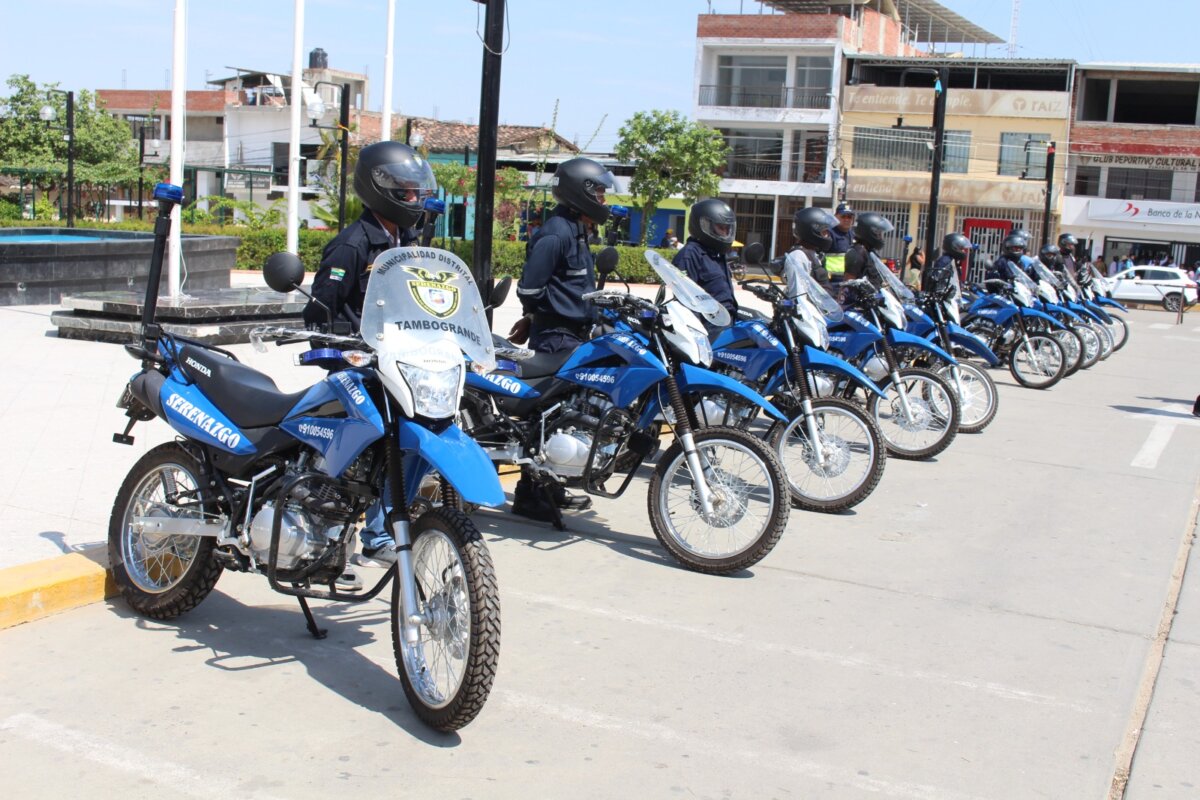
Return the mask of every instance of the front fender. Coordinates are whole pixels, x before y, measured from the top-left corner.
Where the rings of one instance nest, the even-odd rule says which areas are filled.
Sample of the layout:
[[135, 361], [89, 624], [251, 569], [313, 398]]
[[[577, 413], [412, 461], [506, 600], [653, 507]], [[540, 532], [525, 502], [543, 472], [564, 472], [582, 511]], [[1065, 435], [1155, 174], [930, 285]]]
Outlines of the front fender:
[[951, 342], [966, 349], [985, 360], [991, 366], [997, 366], [1001, 363], [999, 358], [987, 345], [982, 339], [969, 331], [954, 323], [948, 323], [947, 330]]
[[1101, 295], [1097, 295], [1094, 299], [1094, 302], [1099, 305], [1103, 305], [1116, 308], [1124, 312], [1128, 312], [1128, 308], [1118, 301], [1114, 299]]
[[936, 344], [924, 338], [891, 327], [887, 333], [891, 343], [894, 346], [908, 345], [927, 351], [949, 364], [957, 363], [955, 358]]
[[1093, 301], [1089, 301], [1083, 304], [1093, 315], [1097, 317], [1100, 322], [1104, 324], [1110, 324], [1113, 320], [1113, 316], [1109, 314], [1106, 310], [1102, 308]]
[[1072, 303], [1068, 306], [1078, 315], [1086, 316], [1089, 319], [1102, 324], [1106, 324], [1106, 320], [1096, 311], [1080, 303]]
[[786, 422], [787, 418], [772, 404], [760, 395], [748, 389], [741, 384], [724, 375], [683, 363], [677, 376], [680, 391], [684, 393], [705, 390], [715, 390], [736, 395], [757, 405], [775, 419]]
[[[505, 496], [492, 462], [480, 446], [455, 425], [450, 425], [438, 434], [411, 420], [398, 420], [399, 445], [402, 451], [407, 451], [425, 462], [451, 483], [465, 502], [494, 507], [504, 505]], [[406, 469], [406, 482], [413, 484], [406, 487], [408, 499], [415, 496], [416, 489], [427, 469]]]
[[[802, 351], [801, 356], [802, 363], [805, 367], [827, 372], [833, 372], [849, 379], [867, 391], [875, 393], [881, 397], [885, 397], [884, 393], [878, 385], [859, 369], [845, 360], [810, 346], [806, 345]], [[782, 382], [783, 370], [781, 370], [772, 382], [774, 389], [768, 385], [768, 394], [772, 394], [779, 390], [779, 386]]]
[[1067, 328], [1060, 321], [1042, 311], [1025, 307], [1020, 307], [1020, 313], [1025, 317], [1030, 317], [1039, 319], [1050, 322], [1052, 328], [1063, 329]]
[[1046, 304], [1047, 311], [1061, 314], [1071, 320], [1081, 323], [1083, 322], [1082, 318], [1072, 310], [1064, 306], [1053, 304]]

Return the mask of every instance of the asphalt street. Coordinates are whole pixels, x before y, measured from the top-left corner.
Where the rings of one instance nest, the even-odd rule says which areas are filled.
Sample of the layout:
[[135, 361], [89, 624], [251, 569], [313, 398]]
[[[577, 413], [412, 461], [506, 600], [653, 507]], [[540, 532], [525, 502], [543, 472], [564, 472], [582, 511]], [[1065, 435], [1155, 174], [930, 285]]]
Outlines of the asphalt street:
[[[1189, 412], [1199, 391], [1200, 317], [1132, 312], [1130, 344], [1111, 358], [1045, 392], [1024, 389], [997, 371], [1001, 405], [996, 421], [981, 435], [963, 435], [932, 463], [889, 461], [881, 485], [867, 501], [842, 516], [794, 512], [780, 544], [762, 563], [731, 578], [704, 576], [681, 569], [665, 555], [648, 529], [645, 482], [573, 519], [567, 534], [490, 509], [475, 515], [495, 560], [502, 600], [503, 638], [495, 690], [477, 721], [453, 736], [430, 733], [411, 714], [396, 677], [385, 602], [353, 608], [317, 604], [327, 640], [310, 639], [295, 601], [271, 593], [261, 577], [227, 573], [203, 605], [170, 624], [138, 619], [117, 599], [0, 632], [0, 758], [10, 796], [325, 798], [333, 794], [457, 797], [956, 798], [1105, 798], [1134, 729], [1140, 734], [1126, 798], [1195, 798], [1200, 788], [1200, 595], [1194, 551], [1176, 609], [1168, 609], [1192, 535], [1200, 462], [1200, 423]], [[170, 435], [160, 422], [138, 428], [133, 449], [110, 443], [122, 417], [113, 404], [135, 364], [118, 347], [46, 338], [49, 309], [0, 309], [10, 347], [0, 405], [10, 456], [0, 462], [0, 566], [102, 541], [115, 488], [139, 453]], [[292, 390], [315, 380], [279, 350], [261, 354], [237, 350]], [[503, 331], [514, 314], [511, 303], [496, 316]]]

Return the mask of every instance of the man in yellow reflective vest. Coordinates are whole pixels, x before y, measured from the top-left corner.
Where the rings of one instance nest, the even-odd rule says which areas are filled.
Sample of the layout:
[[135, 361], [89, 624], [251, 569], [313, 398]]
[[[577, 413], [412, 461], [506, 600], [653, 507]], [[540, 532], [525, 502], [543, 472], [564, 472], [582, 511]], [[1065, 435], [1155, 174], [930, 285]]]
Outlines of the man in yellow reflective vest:
[[830, 228], [829, 232], [833, 243], [825, 258], [825, 266], [831, 281], [842, 281], [845, 268], [845, 255], [850, 249], [853, 243], [852, 229], [855, 219], [855, 212], [849, 204], [843, 203], [838, 206], [836, 211], [837, 225]]

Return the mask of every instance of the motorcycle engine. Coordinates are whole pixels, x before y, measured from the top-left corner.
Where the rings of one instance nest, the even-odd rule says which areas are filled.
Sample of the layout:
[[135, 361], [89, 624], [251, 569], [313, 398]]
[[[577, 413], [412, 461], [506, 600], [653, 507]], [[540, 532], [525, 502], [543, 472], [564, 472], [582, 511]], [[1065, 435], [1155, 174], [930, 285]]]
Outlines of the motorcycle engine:
[[864, 365], [862, 371], [873, 381], [877, 382], [888, 376], [889, 370], [886, 360], [877, 355], [873, 355]]
[[[546, 434], [542, 449], [547, 466], [560, 476], [566, 478], [582, 477], [600, 421], [613, 404], [605, 396], [594, 393], [578, 393], [568, 399], [544, 420]], [[620, 441], [612, 442], [614, 432], [606, 431], [602, 434], [603, 441], [594, 468], [602, 470], [608, 467], [620, 446]]]
[[[341, 531], [342, 525], [325, 526], [313, 515], [298, 507], [289, 506], [282, 510], [278, 561], [277, 568], [286, 570], [290, 569], [322, 552], [331, 542], [336, 541]], [[277, 511], [273, 504], [268, 502], [255, 514], [251, 524], [250, 533], [251, 549], [257, 561], [265, 566], [269, 561], [272, 528]]]

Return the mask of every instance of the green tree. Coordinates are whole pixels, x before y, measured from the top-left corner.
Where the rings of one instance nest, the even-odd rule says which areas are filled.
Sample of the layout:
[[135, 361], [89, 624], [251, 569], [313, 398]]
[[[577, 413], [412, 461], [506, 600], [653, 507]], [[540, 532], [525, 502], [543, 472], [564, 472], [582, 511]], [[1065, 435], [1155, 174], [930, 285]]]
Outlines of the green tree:
[[[42, 187], [61, 187], [67, 171], [67, 146], [62, 129], [66, 121], [66, 99], [55, 84], [38, 85], [25, 74], [14, 74], [5, 82], [11, 92], [0, 100], [0, 168], [48, 169], [48, 175], [37, 183]], [[93, 93], [82, 89], [75, 96], [75, 177], [77, 185], [95, 190], [136, 185], [138, 174], [138, 154], [127, 125], [96, 105]], [[40, 119], [39, 112], [44, 105], [50, 105], [57, 112], [54, 127], [49, 127]]]
[[619, 160], [634, 164], [635, 170], [630, 182], [630, 192], [640, 203], [642, 210], [641, 244], [645, 246], [649, 220], [661, 202], [672, 195], [681, 194], [689, 205], [704, 196], [715, 196], [720, 188], [718, 170], [725, 162], [728, 148], [719, 132], [687, 120], [678, 111], [638, 112], [621, 127], [615, 154]]

